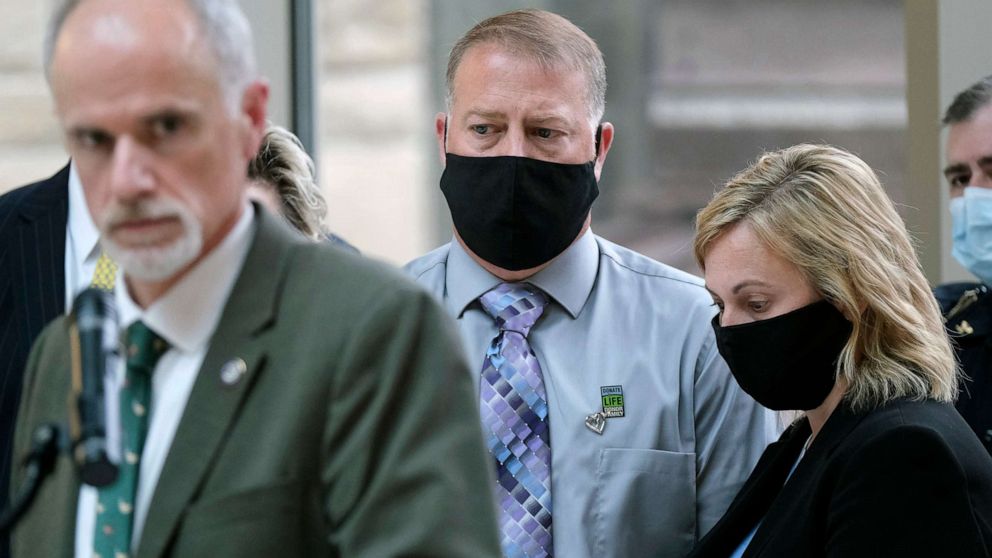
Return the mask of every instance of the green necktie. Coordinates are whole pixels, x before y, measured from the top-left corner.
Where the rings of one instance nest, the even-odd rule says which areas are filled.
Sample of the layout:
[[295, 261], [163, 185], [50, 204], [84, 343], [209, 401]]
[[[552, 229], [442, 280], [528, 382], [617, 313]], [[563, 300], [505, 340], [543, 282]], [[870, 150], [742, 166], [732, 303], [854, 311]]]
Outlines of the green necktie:
[[99, 490], [94, 541], [94, 558], [126, 558], [130, 555], [135, 497], [143, 447], [148, 428], [152, 373], [159, 359], [168, 349], [168, 343], [139, 320], [127, 329], [126, 338], [127, 361], [125, 382], [120, 392], [120, 413], [122, 453], [118, 478], [114, 483]]

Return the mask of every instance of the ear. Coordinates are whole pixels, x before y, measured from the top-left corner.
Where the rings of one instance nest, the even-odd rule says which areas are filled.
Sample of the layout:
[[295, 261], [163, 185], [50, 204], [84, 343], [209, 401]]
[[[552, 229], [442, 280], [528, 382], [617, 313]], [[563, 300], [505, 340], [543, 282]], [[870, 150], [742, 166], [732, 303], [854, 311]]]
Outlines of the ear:
[[599, 180], [602, 172], [606, 157], [611, 147], [614, 136], [614, 126], [608, 122], [601, 123], [601, 129], [599, 143], [599, 150], [595, 162], [594, 170], [597, 181]]
[[267, 104], [269, 96], [269, 84], [263, 80], [255, 80], [247, 86], [242, 96], [240, 111], [240, 116], [245, 125], [245, 130], [243, 146], [243, 154], [249, 162], [256, 156], [267, 127]]
[[446, 155], [447, 125], [448, 118], [446, 113], [440, 112], [435, 115], [435, 131], [439, 152], [440, 161], [442, 165], [442, 167], [446, 165]]

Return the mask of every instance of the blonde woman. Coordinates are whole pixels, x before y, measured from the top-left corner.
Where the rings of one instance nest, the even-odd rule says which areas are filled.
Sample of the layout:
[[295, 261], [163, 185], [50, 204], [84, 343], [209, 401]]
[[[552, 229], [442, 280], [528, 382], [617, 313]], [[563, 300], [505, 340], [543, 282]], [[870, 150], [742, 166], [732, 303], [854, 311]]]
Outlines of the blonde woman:
[[325, 239], [332, 244], [347, 251], [358, 253], [357, 249], [343, 239], [325, 229], [323, 222], [327, 212], [327, 204], [317, 183], [314, 163], [295, 134], [284, 128], [270, 123], [267, 128], [257, 155], [249, 164], [248, 175], [251, 181], [248, 191], [249, 196], [261, 203], [269, 210], [281, 216], [304, 236], [316, 241]]
[[770, 445], [723, 518], [697, 546], [692, 557], [885, 557], [989, 557], [992, 546], [992, 460], [951, 404], [957, 390], [956, 366], [937, 306], [919, 266], [909, 235], [873, 171], [855, 155], [829, 146], [801, 145], [765, 155], [730, 181], [698, 215], [695, 254], [720, 313], [713, 321], [718, 347], [744, 391], [770, 409], [806, 411], [774, 444]]

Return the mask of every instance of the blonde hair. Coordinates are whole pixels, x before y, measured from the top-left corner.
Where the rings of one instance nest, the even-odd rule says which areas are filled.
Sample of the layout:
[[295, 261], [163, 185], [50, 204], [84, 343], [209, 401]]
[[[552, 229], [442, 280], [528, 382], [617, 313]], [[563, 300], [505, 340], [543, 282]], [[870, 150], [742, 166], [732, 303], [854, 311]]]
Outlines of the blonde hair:
[[758, 161], [731, 179], [696, 216], [695, 258], [702, 268], [711, 245], [732, 226], [745, 220], [755, 234], [775, 253], [797, 266], [821, 295], [839, 308], [853, 323], [853, 331], [838, 360], [837, 375], [848, 383], [844, 398], [852, 408], [864, 410], [901, 397], [950, 401], [956, 397], [958, 379], [955, 361], [936, 301], [922, 272], [906, 227], [872, 169], [858, 157], [835, 147], [803, 144], [763, 155]]
[[450, 52], [446, 72], [446, 103], [449, 111], [453, 100], [455, 75], [465, 53], [476, 45], [493, 44], [513, 54], [523, 56], [538, 63], [546, 70], [578, 70], [586, 74], [588, 113], [594, 124], [599, 122], [605, 112], [606, 72], [603, 56], [595, 42], [583, 31], [567, 19], [554, 13], [536, 9], [522, 9], [491, 17], [477, 24], [458, 40]]
[[284, 218], [299, 231], [312, 239], [320, 239], [324, 232], [322, 223], [327, 211], [326, 202], [315, 180], [315, 165], [297, 137], [285, 128], [270, 124], [267, 128], [257, 155], [249, 164], [248, 177], [252, 180], [262, 182], [277, 193]]

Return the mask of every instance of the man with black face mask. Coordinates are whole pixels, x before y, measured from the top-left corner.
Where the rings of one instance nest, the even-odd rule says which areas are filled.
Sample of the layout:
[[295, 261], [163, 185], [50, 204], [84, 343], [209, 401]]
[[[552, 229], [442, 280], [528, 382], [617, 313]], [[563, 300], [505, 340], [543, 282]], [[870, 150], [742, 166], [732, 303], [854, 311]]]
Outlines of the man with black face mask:
[[614, 137], [613, 125], [602, 121], [606, 83], [602, 54], [587, 35], [559, 15], [525, 9], [481, 21], [455, 44], [448, 61], [448, 110], [436, 116], [436, 134], [445, 169], [440, 181], [455, 227], [453, 241], [406, 266], [408, 271], [439, 298], [458, 321], [468, 358], [479, 373], [479, 404], [484, 431], [494, 460], [503, 549], [506, 556], [683, 556], [720, 517], [765, 447], [777, 435], [774, 418], [740, 390], [717, 351], [709, 321], [715, 312], [700, 280], [597, 237], [590, 230], [590, 208], [598, 193], [598, 180]]

